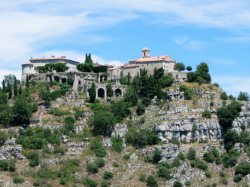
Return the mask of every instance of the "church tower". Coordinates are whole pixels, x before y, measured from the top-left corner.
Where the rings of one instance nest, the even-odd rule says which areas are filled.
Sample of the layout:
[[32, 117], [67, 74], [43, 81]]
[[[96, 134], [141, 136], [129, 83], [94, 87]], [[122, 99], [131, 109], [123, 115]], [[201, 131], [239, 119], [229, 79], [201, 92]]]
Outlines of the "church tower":
[[149, 58], [150, 56], [150, 50], [146, 47], [144, 47], [142, 51], [142, 58]]

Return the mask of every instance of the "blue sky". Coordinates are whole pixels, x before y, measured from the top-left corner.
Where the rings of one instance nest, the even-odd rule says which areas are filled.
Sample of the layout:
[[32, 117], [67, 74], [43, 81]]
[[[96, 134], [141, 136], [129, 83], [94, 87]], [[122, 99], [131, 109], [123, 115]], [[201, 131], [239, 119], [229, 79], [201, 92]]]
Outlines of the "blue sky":
[[89, 1], [77, 0], [13, 0], [9, 1], [0, 0], [0, 23], [1, 27], [0, 34], [0, 81], [7, 74], [11, 73], [21, 77], [21, 64], [28, 61], [31, 57], [67, 56], [67, 58], [84, 62], [85, 53], [91, 53], [95, 62], [121, 65], [130, 60], [140, 58], [142, 47], [149, 47], [152, 56], [169, 55], [175, 60], [191, 66], [195, 69], [197, 64], [204, 62], [208, 63], [213, 82], [217, 82], [227, 93], [236, 95], [241, 91], [250, 93], [250, 77], [249, 73], [250, 63], [250, 1], [246, 0], [164, 0], [128, 0], [124, 1], [104, 0], [93, 0]]

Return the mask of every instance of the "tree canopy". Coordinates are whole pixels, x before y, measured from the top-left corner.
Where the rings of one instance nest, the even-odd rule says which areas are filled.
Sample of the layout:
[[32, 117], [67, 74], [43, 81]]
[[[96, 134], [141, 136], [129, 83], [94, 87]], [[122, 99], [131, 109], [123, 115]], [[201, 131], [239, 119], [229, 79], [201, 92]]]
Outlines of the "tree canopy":
[[174, 70], [183, 71], [185, 70], [185, 65], [182, 63], [176, 63], [174, 67]]

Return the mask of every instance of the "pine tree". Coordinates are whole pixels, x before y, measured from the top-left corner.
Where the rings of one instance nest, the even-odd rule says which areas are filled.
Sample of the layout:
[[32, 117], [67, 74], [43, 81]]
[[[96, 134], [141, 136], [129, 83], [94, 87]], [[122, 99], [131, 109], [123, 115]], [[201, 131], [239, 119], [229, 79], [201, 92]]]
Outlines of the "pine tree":
[[5, 81], [3, 79], [2, 86], [2, 91], [6, 93]]
[[53, 87], [53, 83], [51, 75], [50, 78], [50, 87]]
[[12, 88], [10, 84], [8, 84], [9, 97], [10, 100], [12, 97]]
[[26, 87], [30, 88], [29, 87], [29, 76], [27, 74], [26, 79]]
[[47, 83], [47, 91], [49, 91], [49, 85]]
[[17, 96], [18, 94], [17, 85], [17, 81], [15, 76], [14, 87], [14, 96]]
[[86, 52], [85, 59], [85, 65], [88, 61], [88, 56]]
[[22, 90], [22, 86], [20, 86], [18, 91], [19, 93], [19, 95], [21, 95], [23, 91]]
[[95, 83], [93, 82], [91, 87], [90, 94], [90, 102], [94, 103], [93, 102], [95, 101], [96, 97], [96, 92]]
[[130, 85], [131, 81], [131, 77], [130, 72], [128, 72], [127, 79], [127, 84]]

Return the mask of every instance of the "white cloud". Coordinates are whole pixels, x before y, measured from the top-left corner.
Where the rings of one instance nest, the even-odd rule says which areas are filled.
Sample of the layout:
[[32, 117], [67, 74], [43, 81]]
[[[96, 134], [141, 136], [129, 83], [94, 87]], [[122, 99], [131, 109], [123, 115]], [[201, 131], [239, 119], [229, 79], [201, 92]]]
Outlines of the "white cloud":
[[197, 51], [201, 50], [206, 44], [205, 42], [193, 40], [191, 40], [185, 44], [185, 47], [192, 50]]
[[232, 95], [237, 96], [242, 90], [242, 92], [246, 92], [250, 93], [250, 86], [249, 88], [250, 82], [250, 77], [231, 76], [230, 76], [212, 76], [213, 78], [213, 82], [217, 82], [223, 90], [227, 90], [227, 94], [234, 94]]
[[185, 43], [188, 39], [190, 37], [186, 36], [182, 36], [182, 37], [175, 38], [174, 41], [176, 44], [181, 44]]
[[237, 63], [233, 61], [231, 61], [220, 59], [211, 59], [210, 61], [216, 64], [229, 65], [233, 65]]

